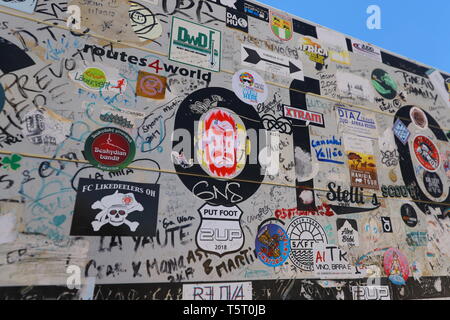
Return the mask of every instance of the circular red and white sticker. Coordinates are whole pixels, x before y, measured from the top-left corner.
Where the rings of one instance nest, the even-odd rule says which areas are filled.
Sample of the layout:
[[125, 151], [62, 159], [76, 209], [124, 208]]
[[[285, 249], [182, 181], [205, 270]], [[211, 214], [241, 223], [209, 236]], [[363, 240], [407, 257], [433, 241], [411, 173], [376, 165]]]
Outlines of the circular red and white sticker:
[[440, 158], [439, 151], [437, 147], [433, 141], [425, 136], [419, 135], [414, 138], [413, 145], [414, 151], [416, 158], [423, 167], [427, 170], [433, 172], [437, 171], [440, 165]]
[[125, 132], [116, 128], [103, 128], [96, 131], [89, 136], [86, 142], [85, 149], [85, 154], [88, 161], [95, 166], [103, 170], [112, 171], [116, 171], [128, 166], [133, 159], [136, 151], [135, 148], [135, 144], [132, 138]]

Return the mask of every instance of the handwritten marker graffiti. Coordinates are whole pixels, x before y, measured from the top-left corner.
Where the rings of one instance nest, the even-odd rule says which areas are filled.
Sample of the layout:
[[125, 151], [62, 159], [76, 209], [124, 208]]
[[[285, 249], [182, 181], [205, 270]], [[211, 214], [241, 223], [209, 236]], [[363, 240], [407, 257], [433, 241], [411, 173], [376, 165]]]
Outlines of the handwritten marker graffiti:
[[161, 36], [163, 30], [161, 25], [155, 15], [151, 10], [140, 4], [132, 1], [130, 1], [129, 17], [131, 22], [131, 25], [134, 31], [141, 41], [151, 40], [155, 40]]

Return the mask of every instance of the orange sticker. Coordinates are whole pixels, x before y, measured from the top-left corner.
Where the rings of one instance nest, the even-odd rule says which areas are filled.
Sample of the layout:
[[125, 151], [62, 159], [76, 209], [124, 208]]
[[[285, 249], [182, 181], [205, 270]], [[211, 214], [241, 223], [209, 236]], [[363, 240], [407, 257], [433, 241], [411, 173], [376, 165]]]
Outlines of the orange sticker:
[[138, 79], [137, 83], [136, 92], [137, 96], [139, 96], [154, 99], [161, 100], [165, 99], [165, 95], [166, 89], [167, 78], [165, 77], [141, 71], [139, 71]]

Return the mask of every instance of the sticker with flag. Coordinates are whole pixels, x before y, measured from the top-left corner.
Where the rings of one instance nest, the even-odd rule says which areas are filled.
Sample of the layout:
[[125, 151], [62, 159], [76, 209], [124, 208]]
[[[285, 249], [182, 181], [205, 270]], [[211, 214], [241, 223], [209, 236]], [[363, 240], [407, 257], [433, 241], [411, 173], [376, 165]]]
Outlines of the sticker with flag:
[[270, 11], [270, 21], [272, 32], [280, 39], [284, 41], [287, 41], [291, 39], [293, 35], [293, 23], [291, 18], [285, 15], [272, 11]]

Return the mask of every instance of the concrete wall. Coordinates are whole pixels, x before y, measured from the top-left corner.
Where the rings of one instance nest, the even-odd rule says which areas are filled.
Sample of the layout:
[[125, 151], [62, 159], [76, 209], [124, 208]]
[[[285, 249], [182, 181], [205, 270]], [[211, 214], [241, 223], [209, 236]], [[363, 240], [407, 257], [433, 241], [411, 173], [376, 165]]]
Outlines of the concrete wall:
[[[450, 101], [450, 75], [293, 16], [254, 2], [234, 1], [170, 0], [94, 1], [25, 1], [20, 9], [0, 0], [0, 90], [0, 160], [0, 297], [4, 299], [220, 299], [422, 299], [450, 297], [449, 209], [450, 205]], [[79, 5], [81, 21], [77, 30], [76, 11], [71, 15], [72, 29], [67, 29], [67, 5]], [[125, 150], [106, 161], [94, 149], [108, 143], [104, 150]], [[124, 160], [126, 166], [117, 172], [110, 167]], [[103, 128], [110, 129], [96, 140], [95, 131]]]

